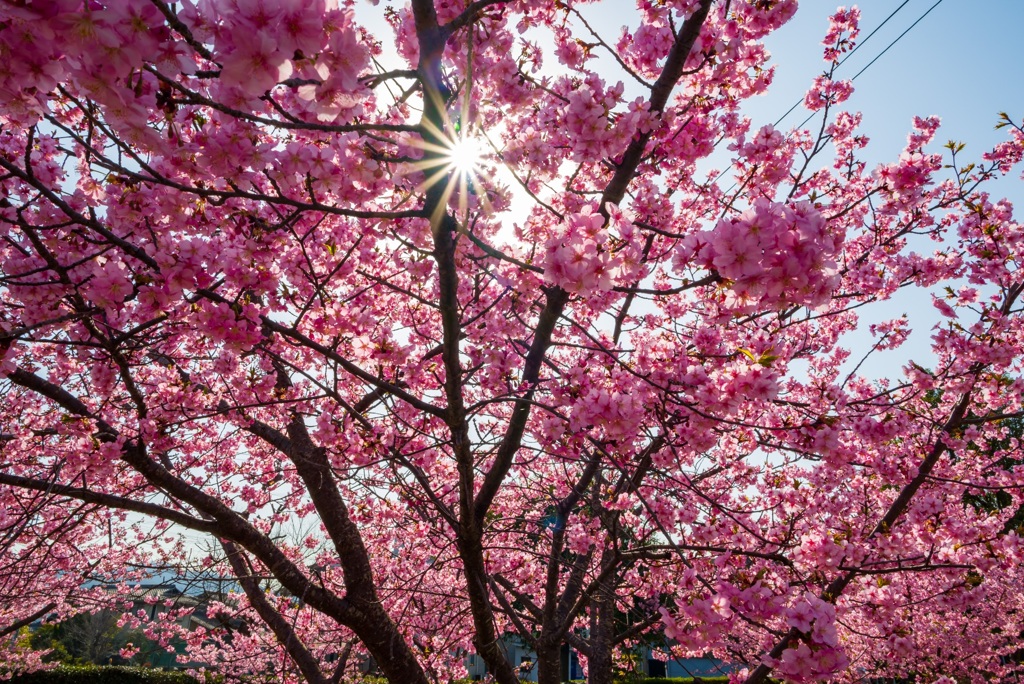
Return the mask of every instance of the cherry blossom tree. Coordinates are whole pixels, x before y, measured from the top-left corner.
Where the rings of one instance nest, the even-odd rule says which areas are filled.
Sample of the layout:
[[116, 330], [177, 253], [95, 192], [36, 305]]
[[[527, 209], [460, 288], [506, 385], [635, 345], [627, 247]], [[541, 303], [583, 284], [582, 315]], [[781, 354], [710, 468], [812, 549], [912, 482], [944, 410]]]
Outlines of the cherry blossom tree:
[[[858, 38], [858, 10], [837, 10], [824, 37], [824, 70], [803, 101], [817, 128], [786, 131], [753, 122], [740, 108], [773, 80], [763, 39], [793, 16], [795, 0], [641, 0], [619, 37], [603, 36], [587, 20], [587, 2], [416, 0], [399, 9], [325, 0], [3, 0], [0, 4], [0, 393], [0, 532], [5, 553], [0, 635], [40, 616], [81, 611], [88, 580], [138, 582], [125, 568], [172, 565], [209, 548], [199, 560], [239, 589], [210, 610], [245, 629], [182, 634], [173, 624], [126, 618], [155, 638], [187, 637], [191, 656], [230, 676], [257, 673], [314, 683], [342, 681], [368, 656], [391, 682], [423, 684], [461, 674], [464, 654], [476, 652], [500, 684], [519, 681], [499, 642], [512, 633], [536, 650], [540, 681], [559, 682], [559, 649], [568, 641], [585, 657], [591, 682], [610, 682], [618, 658], [647, 633], [664, 634], [673, 656], [710, 652], [742, 666], [737, 681], [855, 679], [870, 674], [989, 677], [1010, 673], [1022, 625], [1019, 441], [1024, 234], [1010, 204], [987, 193], [1024, 158], [1024, 128], [1004, 114], [1005, 141], [969, 162], [961, 145], [936, 146], [937, 118], [915, 118], [904, 151], [873, 169], [863, 159], [861, 117], [843, 107], [853, 88], [835, 69]], [[906, 317], [872, 325], [864, 348], [849, 348], [860, 312], [913, 289], [943, 317], [925, 354], [907, 349], [902, 376], [886, 380], [867, 373], [875, 354], [904, 347], [910, 331]], [[697, 166], [727, 144], [733, 162], [722, 174]], [[370, 11], [384, 15], [390, 34], [373, 33], [359, 22]]]

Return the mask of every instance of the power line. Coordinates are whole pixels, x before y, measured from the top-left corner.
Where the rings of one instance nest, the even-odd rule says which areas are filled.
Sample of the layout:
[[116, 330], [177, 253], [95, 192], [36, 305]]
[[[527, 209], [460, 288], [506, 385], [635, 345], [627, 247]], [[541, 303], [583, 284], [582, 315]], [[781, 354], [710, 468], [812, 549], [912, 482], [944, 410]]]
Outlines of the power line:
[[944, 0], [937, 0], [933, 5], [912, 24], [894, 40], [880, 53], [870, 62], [851, 78], [851, 81], [855, 79], [862, 74], [871, 66], [901, 39], [915, 27]]
[[[850, 79], [851, 82], [855, 80], [874, 64], [913, 29], [940, 4], [944, 1], [938, 0], [906, 29]], [[899, 6], [860, 43], [837, 64], [837, 68], [850, 57], [911, 0], [905, 0]], [[800, 99], [775, 122], [775, 127], [798, 107], [804, 101]], [[728, 167], [719, 173], [712, 182], [715, 183], [725, 175], [734, 164], [730, 163]], [[800, 129], [818, 113], [813, 111], [805, 120], [795, 127]], [[735, 181], [725, 194], [730, 193], [737, 183]]]
[[[861, 75], [905, 36], [933, 10], [944, 0], [937, 0], [929, 9], [916, 20], [884, 49], [850, 79], [851, 82], [855, 80]], [[815, 116], [816, 112], [812, 112], [807, 118], [796, 127], [798, 128], [802, 127], [807, 123]], [[794, 107], [790, 109], [790, 113], [802, 101], [801, 99]]]
[[[853, 49], [840, 60], [836, 66], [837, 68], [850, 58], [896, 15], [904, 7], [909, 4], [910, 0], [904, 0], [900, 5], [877, 26], [861, 41], [856, 44]], [[804, 101], [799, 99], [772, 125], [777, 126]], [[884, 51], [874, 58], [884, 54]]]

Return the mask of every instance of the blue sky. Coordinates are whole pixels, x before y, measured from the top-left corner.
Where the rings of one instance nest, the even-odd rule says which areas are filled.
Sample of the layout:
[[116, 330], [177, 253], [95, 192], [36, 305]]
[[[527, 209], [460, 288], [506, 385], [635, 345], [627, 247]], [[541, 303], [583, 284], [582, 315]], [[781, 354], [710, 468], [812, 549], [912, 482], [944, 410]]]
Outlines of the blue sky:
[[[894, 161], [902, 150], [914, 116], [938, 115], [943, 122], [933, 149], [938, 152], [948, 139], [966, 142], [962, 160], [974, 160], [1006, 135], [993, 129], [1001, 110], [1020, 122], [1024, 115], [1024, 41], [1019, 34], [1024, 22], [1024, 0], [938, 0], [901, 0], [863, 0], [855, 4], [861, 9], [861, 48], [837, 72], [838, 78], [851, 78], [926, 12], [926, 16], [855, 81], [856, 92], [844, 107], [863, 113], [862, 133], [872, 140], [865, 154], [870, 165]], [[840, 3], [829, 0], [803, 0], [794, 19], [766, 40], [777, 69], [774, 83], [767, 94], [750, 100], [745, 108], [755, 128], [775, 121], [802, 97], [814, 78], [825, 70], [820, 41], [828, 27], [828, 17]], [[870, 376], [897, 376], [909, 357], [929, 367], [931, 327], [940, 320], [925, 292], [904, 291], [892, 302], [863, 312], [861, 330], [845, 343], [854, 350], [870, 343], [865, 328], [872, 322], [909, 313], [914, 333], [906, 346], [879, 356], [863, 370]], [[615, 43], [624, 24], [636, 24], [634, 0], [604, 0], [594, 4], [579, 5], [581, 11], [609, 43]], [[1018, 173], [989, 188], [993, 195], [1010, 197], [1024, 212], [1024, 185]], [[390, 31], [380, 22], [381, 5], [357, 4], [357, 16], [389, 43]], [[778, 126], [785, 131], [803, 121], [806, 111], [799, 107]], [[708, 166], [726, 168], [731, 155], [723, 143]], [[608, 79], [625, 81], [628, 97], [634, 85], [610, 62]], [[869, 40], [864, 39], [899, 7], [898, 12]], [[928, 242], [919, 248], [930, 252], [936, 246]], [[861, 354], [855, 352], [851, 367]]]
[[[870, 165], [895, 160], [904, 146], [914, 116], [938, 115], [943, 120], [933, 148], [936, 152], [950, 138], [967, 144], [962, 161], [974, 160], [1007, 135], [994, 129], [1000, 111], [1007, 111], [1017, 122], [1024, 118], [1024, 42], [1019, 34], [1024, 22], [1024, 0], [940, 0], [908, 0], [865, 0], [856, 4], [861, 10], [861, 47], [836, 73], [841, 79], [854, 76], [928, 11], [927, 15], [855, 81], [856, 91], [843, 107], [863, 113], [862, 132], [871, 139], [865, 155]], [[803, 0], [794, 19], [766, 40], [778, 70], [769, 93], [750, 100], [744, 110], [753, 119], [753, 128], [774, 122], [800, 99], [814, 78], [825, 70], [820, 41], [828, 27], [828, 17], [839, 4], [825, 0]], [[874, 355], [860, 372], [871, 377], [897, 376], [910, 358], [927, 367], [931, 365], [930, 339], [933, 326], [941, 320], [926, 292], [907, 289], [885, 304], [862, 310], [860, 330], [842, 341], [854, 352], [847, 366], [852, 370], [869, 344], [868, 324], [908, 313], [914, 333], [902, 348]], [[618, 27], [634, 18], [633, 2], [626, 0], [605, 0], [598, 11], [587, 11], [608, 38], [618, 36]], [[1024, 184], [1019, 171], [989, 188], [994, 195], [1011, 198], [1024, 212]], [[801, 123], [808, 113], [799, 106], [778, 127], [785, 131]], [[727, 166], [731, 154], [721, 145], [710, 165], [720, 168]], [[870, 39], [863, 40], [899, 7], [899, 11]], [[931, 252], [936, 246], [929, 242], [920, 245], [919, 250]]]
[[[868, 151], [873, 161], [892, 160], [902, 148], [913, 116], [939, 115], [944, 122], [938, 138], [940, 144], [951, 138], [969, 143], [966, 153], [979, 152], [1004, 137], [993, 130], [999, 111], [1006, 111], [1018, 119], [1024, 116], [1024, 40], [1020, 35], [1024, 20], [1024, 0], [941, 0], [929, 14], [855, 81], [856, 91], [845, 107], [864, 113], [863, 131], [873, 140]], [[824, 0], [802, 0], [795, 18], [766, 40], [778, 70], [769, 93], [751, 100], [746, 108], [756, 127], [776, 120], [803, 96], [814, 77], [825, 71], [820, 41], [828, 27], [828, 17], [840, 3]], [[865, 37], [902, 4], [904, 0], [865, 0], [855, 3], [861, 10], [861, 49], [844, 64], [836, 76], [848, 78], [857, 73], [930, 8], [937, 0], [910, 0], [868, 41]], [[625, 23], [635, 23], [635, 4], [630, 0], [606, 0], [598, 4], [580, 8], [612, 43]], [[784, 130], [800, 123], [806, 115], [799, 107], [779, 125]]]
[[[875, 162], [894, 158], [903, 146], [913, 115], [938, 115], [943, 117], [942, 142], [951, 137], [968, 142], [968, 153], [1003, 138], [992, 130], [999, 110], [1024, 118], [1024, 76], [1019, 76], [1024, 60], [1024, 42], [1019, 34], [1024, 22], [1024, 0], [941, 0], [935, 9], [856, 81], [857, 91], [846, 106], [864, 112], [864, 131], [873, 139], [869, 150]], [[747, 109], [756, 126], [774, 121], [803, 95], [813, 78], [824, 70], [820, 41], [828, 26], [828, 17], [839, 4], [830, 0], [803, 0], [794, 19], [766, 40], [777, 68], [775, 82], [768, 93], [751, 101]], [[934, 4], [937, 0], [911, 0], [843, 66], [838, 75], [851, 77]], [[608, 42], [614, 43], [623, 25], [637, 23], [634, 0], [604, 0], [578, 7]], [[356, 4], [357, 18], [382, 39], [386, 51], [383, 60], [388, 67], [407, 67], [387, 51], [392, 35], [382, 18], [384, 8], [402, 6], [403, 1], [384, 1], [373, 7], [369, 2]], [[904, 0], [864, 0], [857, 4], [862, 10], [862, 39], [885, 19]], [[803, 121], [797, 110], [779, 126], [784, 129]], [[617, 67], [608, 70], [612, 82], [622, 76]]]
[[[873, 163], [893, 159], [904, 145], [913, 115], [939, 115], [943, 123], [936, 140], [939, 146], [950, 138], [967, 143], [964, 160], [973, 160], [1006, 135], [993, 129], [1000, 111], [1006, 111], [1018, 122], [1024, 115], [1024, 78], [1019, 74], [1024, 61], [1024, 44], [1019, 35], [1024, 22], [1024, 3], [1019, 0], [943, 0], [915, 27], [855, 81], [857, 91], [845, 106], [863, 112], [863, 131], [872, 139], [867, 154]], [[751, 114], [772, 122], [800, 97], [810, 80], [822, 70], [819, 42], [833, 4], [819, 0], [805, 0], [795, 19], [770, 38], [769, 45], [779, 66], [772, 91], [752, 104]], [[883, 306], [863, 313], [861, 332], [869, 322], [908, 313], [914, 333], [904, 348], [881, 354], [863, 370], [871, 376], [896, 375], [909, 356], [928, 367], [931, 328], [940, 318], [923, 292], [909, 290]], [[852, 77], [934, 4], [936, 0], [911, 0], [842, 67], [839, 76]], [[862, 13], [862, 39], [884, 20], [903, 0], [867, 0], [857, 3]], [[1024, 185], [1019, 171], [989, 189], [995, 194], [1011, 198], [1024, 211]], [[854, 348], [861, 347], [868, 337], [863, 332], [844, 342]], [[795, 110], [781, 127], [797, 125], [806, 115]]]
[[[943, 121], [940, 140], [954, 138], [968, 143], [967, 152], [978, 151], [1004, 137], [993, 130], [998, 111], [1007, 111], [1018, 119], [1024, 115], [1024, 78], [1020, 74], [1024, 53], [1020, 32], [1024, 22], [1024, 3], [1020, 0], [944, 0], [854, 83], [858, 89], [846, 106], [864, 112], [864, 129], [872, 139], [871, 152], [885, 158], [902, 147], [913, 115], [939, 115]], [[779, 67], [772, 91], [757, 103], [759, 109], [779, 116], [800, 96], [812, 78], [822, 71], [819, 42], [834, 4], [821, 0], [803, 0], [796, 18], [771, 37], [768, 44]], [[839, 76], [853, 76], [934, 4], [936, 0], [911, 0], [842, 67]], [[896, 0], [867, 0], [857, 3], [862, 13], [862, 39], [902, 3]], [[794, 113], [783, 123], [792, 126], [803, 120]]]

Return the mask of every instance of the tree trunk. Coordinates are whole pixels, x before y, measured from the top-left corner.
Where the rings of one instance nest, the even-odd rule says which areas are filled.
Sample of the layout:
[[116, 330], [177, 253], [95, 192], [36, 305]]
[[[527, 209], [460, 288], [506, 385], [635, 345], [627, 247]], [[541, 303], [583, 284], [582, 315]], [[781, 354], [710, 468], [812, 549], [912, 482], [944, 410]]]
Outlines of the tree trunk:
[[536, 647], [536, 662], [538, 677], [538, 684], [560, 684], [562, 681], [562, 673], [561, 644], [538, 643]]
[[587, 680], [589, 684], [613, 684], [613, 659], [615, 628], [614, 620], [615, 598], [614, 588], [606, 581], [599, 589], [592, 606], [591, 625], [589, 642], [590, 646], [588, 657], [588, 675]]
[[376, 662], [382, 673], [391, 684], [429, 684], [427, 677], [416, 657], [385, 610], [379, 604], [375, 607], [366, 607], [367, 619], [363, 625], [355, 625], [351, 628], [356, 633]]
[[499, 684], [519, 684], [519, 679], [516, 671], [508, 661], [498, 642], [499, 635], [496, 633], [490, 593], [487, 584], [487, 575], [483, 557], [482, 545], [476, 532], [464, 533], [458, 537], [458, 550], [463, 561], [468, 596], [475, 630], [473, 642], [477, 652], [487, 665], [489, 671]]

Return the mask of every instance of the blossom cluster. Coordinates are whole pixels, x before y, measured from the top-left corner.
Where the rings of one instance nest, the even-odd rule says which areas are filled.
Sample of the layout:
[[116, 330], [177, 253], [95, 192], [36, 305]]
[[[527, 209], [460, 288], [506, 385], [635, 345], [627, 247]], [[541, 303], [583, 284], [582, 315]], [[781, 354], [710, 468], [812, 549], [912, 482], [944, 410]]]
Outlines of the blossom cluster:
[[849, 662], [840, 645], [835, 623], [836, 619], [835, 606], [806, 591], [786, 612], [786, 623], [802, 635], [799, 643], [785, 650], [779, 658], [769, 660], [788, 680], [796, 682], [807, 682], [825, 679], [846, 669]]
[[695, 245], [697, 262], [729, 282], [733, 300], [731, 305], [742, 311], [755, 307], [774, 307], [796, 304], [814, 307], [826, 301], [838, 283], [835, 258], [842, 241], [829, 231], [824, 217], [809, 201], [789, 205], [760, 198], [746, 211], [734, 217], [723, 218], [712, 230], [698, 233], [690, 244], [691, 250]]
[[[544, 259], [545, 279], [567, 291], [586, 297], [611, 290], [619, 281], [635, 279], [638, 275], [639, 250], [637, 244], [637, 234], [630, 216], [621, 212], [613, 205], [607, 205], [608, 219], [591, 205], [584, 205], [580, 210], [567, 216], [558, 233], [547, 240]], [[610, 232], [610, 228], [616, 228], [617, 235]]]
[[859, 34], [860, 10], [857, 6], [849, 7], [839, 7], [829, 20], [829, 29], [822, 41], [825, 47], [824, 58], [827, 62], [837, 62], [843, 54], [850, 52], [855, 47], [855, 41]]

